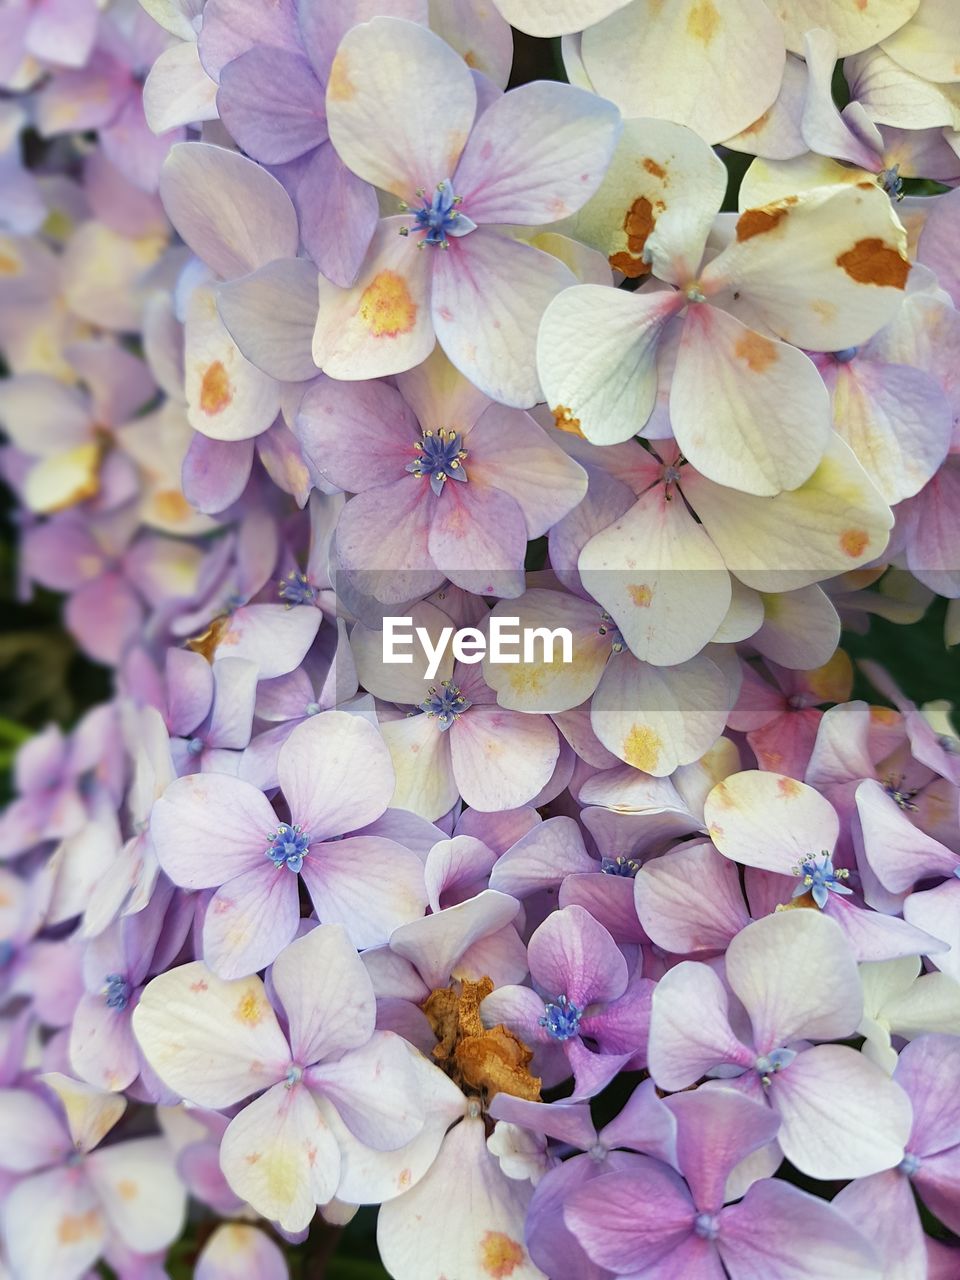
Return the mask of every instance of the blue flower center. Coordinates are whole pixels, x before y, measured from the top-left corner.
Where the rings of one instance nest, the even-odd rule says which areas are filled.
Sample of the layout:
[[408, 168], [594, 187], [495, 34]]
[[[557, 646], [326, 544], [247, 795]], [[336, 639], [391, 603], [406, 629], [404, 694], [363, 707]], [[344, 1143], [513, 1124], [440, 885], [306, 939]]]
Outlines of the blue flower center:
[[883, 170], [879, 175], [880, 185], [887, 194], [899, 201], [903, 199], [903, 182], [899, 170], [899, 163]]
[[421, 438], [413, 447], [418, 451], [418, 457], [406, 465], [405, 470], [418, 478], [428, 477], [433, 491], [438, 496], [442, 493], [446, 480], [451, 479], [461, 482], [467, 482], [468, 478], [463, 462], [468, 455], [462, 444], [461, 436], [457, 432], [440, 429], [435, 433], [431, 431], [423, 431]]
[[305, 574], [296, 571], [292, 571], [278, 583], [278, 589], [279, 596], [289, 607], [316, 603], [317, 595], [316, 589], [310, 582]]
[[304, 1074], [304, 1068], [298, 1064], [292, 1063], [289, 1068], [284, 1081], [286, 1088], [291, 1089], [301, 1082]]
[[301, 826], [281, 823], [272, 837], [266, 855], [274, 864], [278, 870], [285, 866], [288, 870], [297, 873], [301, 870], [305, 856], [309, 848], [310, 837], [304, 833]]
[[319, 714], [322, 709], [317, 701], [310, 701], [305, 708], [305, 715], [309, 717]]
[[441, 731], [446, 731], [452, 726], [456, 719], [472, 705], [471, 701], [465, 698], [458, 687], [448, 680], [442, 682], [440, 686], [431, 688], [426, 699], [419, 704], [419, 708], [428, 715], [438, 719]]
[[620, 653], [627, 647], [621, 632], [610, 616], [604, 611], [601, 615], [598, 630], [599, 636], [609, 638], [612, 653]]
[[771, 1077], [789, 1066], [796, 1056], [796, 1051], [785, 1048], [779, 1048], [758, 1057], [755, 1062], [754, 1067], [763, 1084], [767, 1086], [771, 1083]]
[[897, 1167], [899, 1171], [908, 1177], [913, 1177], [919, 1169], [921, 1164], [920, 1158], [907, 1151]]
[[190, 755], [196, 757], [203, 753], [205, 743], [201, 737], [192, 737], [187, 744], [187, 750]]
[[639, 869], [639, 864], [635, 861], [621, 855], [615, 858], [605, 857], [601, 858], [601, 870], [603, 874], [627, 878], [633, 878]]
[[420, 208], [412, 208], [404, 203], [400, 206], [405, 210], [410, 209], [414, 219], [412, 227], [401, 228], [401, 235], [408, 235], [412, 232], [423, 236], [417, 248], [429, 245], [445, 249], [449, 248], [449, 237], [461, 237], [476, 229], [476, 224], [459, 210], [462, 198], [456, 195], [450, 179], [444, 179], [437, 186], [429, 202], [424, 189], [417, 189], [416, 196], [420, 203]]
[[796, 898], [810, 891], [817, 906], [823, 910], [828, 900], [829, 892], [849, 896], [853, 891], [840, 882], [849, 877], [849, 872], [844, 868], [834, 869], [830, 855], [825, 850], [818, 856], [812, 856], [793, 869], [793, 873], [800, 877], [800, 882], [793, 892], [792, 897]]
[[0, 971], [12, 961], [14, 954], [14, 944], [9, 940], [2, 940], [0, 943]]
[[130, 984], [124, 976], [119, 974], [110, 974], [105, 977], [105, 1003], [107, 1007], [121, 1011], [125, 1009], [129, 1002], [132, 989]]
[[548, 1003], [545, 1007], [544, 1015], [539, 1019], [539, 1024], [544, 1027], [551, 1038], [562, 1042], [570, 1039], [578, 1034], [582, 1011], [568, 1000], [567, 995], [560, 995], [556, 1002]]
[[833, 353], [834, 359], [840, 363], [849, 363], [855, 358], [858, 353], [858, 347], [850, 347]]
[[720, 1230], [720, 1220], [718, 1215], [707, 1213], [699, 1213], [694, 1220], [694, 1232], [699, 1238], [709, 1241], [717, 1240]]

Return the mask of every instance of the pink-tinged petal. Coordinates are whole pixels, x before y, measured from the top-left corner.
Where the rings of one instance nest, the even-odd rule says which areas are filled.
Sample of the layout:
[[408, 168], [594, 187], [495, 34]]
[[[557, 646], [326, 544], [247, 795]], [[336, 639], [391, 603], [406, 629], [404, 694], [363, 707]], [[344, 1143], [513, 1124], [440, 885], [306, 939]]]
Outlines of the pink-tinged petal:
[[205, 143], [194, 142], [173, 147], [160, 178], [160, 191], [167, 214], [192, 251], [218, 275], [226, 279], [247, 274], [276, 259], [297, 257], [298, 229], [294, 207], [280, 183], [255, 162], [235, 152]]
[[571, 271], [556, 257], [492, 230], [480, 229], [450, 242], [449, 250], [437, 257], [434, 268], [431, 310], [437, 338], [453, 364], [489, 397], [523, 409], [542, 399], [536, 365], [537, 330], [546, 307], [558, 293], [577, 282]]
[[[346, 492], [357, 493], [388, 484], [403, 477], [406, 465], [417, 456], [413, 446], [420, 436], [417, 422], [403, 398], [388, 384], [374, 381], [353, 383], [339, 382], [327, 377], [319, 377], [307, 391], [301, 402], [294, 429], [313, 472]], [[415, 487], [412, 476], [406, 483], [412, 492]]]
[[310, 1093], [300, 1084], [291, 1088], [280, 1082], [237, 1114], [223, 1135], [220, 1152], [221, 1166], [231, 1189], [267, 1219], [277, 1222], [284, 1231], [301, 1231], [308, 1227], [318, 1203], [326, 1203], [335, 1193], [340, 1171], [339, 1151], [335, 1139]]
[[213, 669], [203, 656], [186, 649], [170, 648], [165, 655], [165, 677], [167, 692], [166, 726], [171, 734], [189, 737], [209, 713], [214, 694]]
[[[499, 987], [482, 1001], [480, 1013], [486, 1027], [492, 1028], [502, 1024], [512, 1031], [529, 1046], [543, 1045], [548, 1046], [554, 1044], [541, 1021], [544, 1016], [545, 1000], [528, 987], [509, 984]], [[560, 1073], [560, 1078], [571, 1073], [567, 1071]]]
[[908, 1178], [896, 1169], [852, 1181], [836, 1195], [830, 1204], [871, 1242], [878, 1256], [883, 1259], [884, 1276], [892, 1280], [909, 1280], [915, 1276], [926, 1274], [926, 1258], [923, 1228]]
[[151, 832], [159, 861], [174, 883], [190, 889], [218, 886], [234, 877], [266, 865], [265, 852], [277, 823], [276, 814], [263, 794], [250, 784], [225, 775], [194, 774], [174, 781], [156, 804], [151, 815]]
[[694, 657], [713, 638], [731, 603], [731, 581], [718, 549], [678, 496], [663, 483], [648, 490], [625, 515], [589, 540], [579, 555], [578, 567], [583, 585], [614, 619], [632, 653], [643, 662], [672, 666]]
[[750, 636], [752, 646], [768, 660], [793, 669], [812, 669], [824, 664], [837, 650], [841, 629], [839, 617], [834, 604], [820, 587], [812, 585], [794, 591], [764, 597], [761, 603], [764, 612], [763, 625]]
[[646, 1157], [639, 1157], [627, 1171], [604, 1175], [573, 1191], [566, 1201], [563, 1214], [565, 1224], [592, 1260], [618, 1274], [643, 1275], [648, 1268], [673, 1256], [693, 1232], [696, 1208], [682, 1179], [670, 1168]]
[[144, 990], [133, 1017], [134, 1030], [143, 1053], [156, 1074], [179, 1095], [202, 1107], [224, 1108], [284, 1078], [291, 1053], [259, 978], [251, 977], [233, 981], [222, 981], [200, 962], [175, 968], [153, 979]]
[[260, 865], [233, 878], [212, 897], [207, 908], [203, 929], [203, 959], [218, 977], [228, 979], [245, 977], [269, 965], [295, 937], [300, 917], [298, 879], [285, 867], [275, 868], [261, 850]]
[[735, 935], [750, 922], [735, 866], [728, 860], [720, 857], [711, 844], [705, 842], [677, 848], [642, 865], [635, 878], [635, 902], [640, 921], [651, 940], [675, 954], [691, 954], [702, 951], [723, 951]]
[[0, 1094], [0, 1168], [20, 1175], [61, 1163], [71, 1151], [71, 1144], [64, 1125], [52, 1108], [34, 1093], [21, 1089], [1, 1089]]
[[64, 613], [66, 625], [82, 648], [95, 660], [113, 666], [117, 665], [123, 653], [142, 629], [144, 611], [140, 599], [119, 573], [109, 573], [75, 591], [68, 601]]
[[175, 1168], [173, 1153], [164, 1137], [151, 1137], [125, 1141], [93, 1152], [87, 1162], [88, 1175], [100, 1201], [107, 1223], [127, 1247], [142, 1255], [166, 1249], [180, 1234], [184, 1226], [187, 1192]]
[[871, 868], [885, 888], [896, 894], [908, 893], [918, 882], [929, 877], [947, 877], [955, 874], [960, 866], [960, 860], [955, 853], [913, 824], [894, 800], [875, 779], [869, 778], [860, 783], [856, 791], [856, 801], [861, 827], [864, 851]]
[[814, 28], [823, 28], [835, 37], [838, 56], [843, 56], [861, 51], [885, 39], [900, 28], [911, 18], [918, 8], [918, 0], [880, 0], [862, 8], [857, 4], [837, 6], [817, 0], [767, 0], [768, 5], [784, 25], [788, 49], [803, 53], [805, 33]]
[[32, 16], [26, 39], [26, 49], [35, 59], [64, 66], [79, 67], [86, 63], [96, 38], [99, 14], [95, 0], [43, 0], [32, 7]]
[[954, 1073], [960, 1059], [960, 1039], [954, 1035], [926, 1034], [903, 1047], [894, 1074], [894, 1079], [910, 1095], [913, 1114], [913, 1125], [908, 1145], [911, 1151], [921, 1157], [960, 1146], [960, 1101], [953, 1086]]
[[[482, 1118], [467, 1117], [449, 1132], [431, 1169], [411, 1190], [382, 1206], [378, 1222], [377, 1242], [384, 1267], [398, 1280], [438, 1280], [455, 1275], [463, 1280], [487, 1280], [499, 1270], [511, 1280], [540, 1280], [542, 1274], [530, 1259], [524, 1244], [524, 1218], [532, 1187], [504, 1178], [497, 1161], [488, 1151]], [[443, 1202], [444, 1214], [436, 1214], [436, 1204]]]
[[726, 990], [716, 973], [706, 965], [687, 961], [672, 968], [660, 979], [653, 996], [648, 1057], [650, 1074], [660, 1088], [675, 1090], [687, 1088], [707, 1072], [722, 1064], [735, 1064], [745, 1068], [752, 1066], [754, 1055], [733, 1033], [727, 1012], [728, 1002]]
[[216, 748], [241, 749], [249, 743], [256, 697], [258, 670], [256, 664], [242, 658], [221, 658], [212, 665], [215, 688], [215, 695], [206, 739], [209, 745]]
[[279, 955], [271, 970], [273, 985], [280, 999], [289, 1024], [291, 1051], [296, 1061], [307, 1065], [365, 1044], [373, 1033], [376, 1020], [376, 1007], [370, 978], [344, 928], [338, 925], [321, 925], [296, 940]]
[[281, 750], [278, 765], [280, 784], [295, 820], [314, 842], [357, 829], [380, 817], [389, 804], [394, 787], [394, 777], [388, 751], [377, 728], [362, 717], [338, 711], [329, 711], [309, 718], [296, 728]]
[[439, 730], [436, 721], [427, 715], [416, 714], [383, 723], [381, 731], [390, 752], [397, 779], [396, 789], [391, 803], [395, 808], [408, 810], [431, 822], [446, 814], [457, 801], [459, 793], [452, 766], [449, 734]]
[[82, 1079], [104, 1090], [115, 1091], [126, 1089], [139, 1076], [140, 1059], [130, 1026], [131, 1011], [107, 1007], [104, 994], [85, 995], [81, 999], [74, 1014], [70, 1032], [70, 1060], [73, 1071]]
[[344, 924], [355, 947], [364, 948], [385, 944], [395, 928], [422, 917], [427, 901], [422, 862], [419, 856], [393, 841], [372, 835], [362, 835], [313, 846], [301, 872], [321, 921]]
[[692, 763], [708, 751], [722, 734], [727, 713], [734, 696], [726, 677], [715, 663], [702, 654], [673, 667], [656, 667], [639, 661], [626, 651], [607, 664], [591, 706], [591, 722], [595, 733], [605, 747], [634, 768], [660, 778], [672, 774], [677, 767]]
[[214, 287], [207, 284], [194, 290], [187, 305], [185, 340], [191, 358], [186, 362], [185, 387], [188, 420], [194, 429], [217, 440], [240, 441], [258, 435], [269, 427], [280, 410], [280, 392], [275, 380], [246, 359], [217, 313]]
[[632, 975], [625, 993], [596, 1012], [588, 1012], [581, 1022], [583, 1035], [589, 1040], [596, 1040], [603, 1055], [633, 1054], [645, 1058], [648, 1035], [652, 992], [655, 984], [652, 980], [640, 977], [638, 970]]
[[820, 1179], [861, 1177], [894, 1167], [902, 1158], [912, 1119], [909, 1097], [883, 1070], [856, 1051], [839, 1045], [818, 1045], [799, 1053], [796, 1059], [772, 1077], [771, 1100], [782, 1119], [778, 1139], [786, 1157], [803, 1172]]
[[523, 512], [529, 539], [540, 537], [580, 502], [587, 490], [586, 472], [549, 438], [547, 434], [529, 415], [491, 404], [471, 429], [465, 443], [468, 449], [467, 473], [514, 497]]
[[254, 0], [211, 0], [205, 7], [199, 36], [200, 52], [205, 67], [210, 75], [217, 78], [225, 66], [251, 48], [259, 45], [296, 51], [300, 48], [296, 0], [278, 0], [267, 11]]
[[913, 574], [925, 585], [952, 598], [960, 592], [960, 573], [957, 568], [960, 554], [960, 536], [952, 516], [960, 493], [960, 469], [949, 460], [933, 478], [920, 494], [906, 503], [902, 509], [910, 530], [907, 552], [907, 564]]
[[530, 939], [528, 955], [532, 977], [550, 1000], [564, 995], [582, 1011], [589, 1004], [614, 1000], [625, 992], [628, 978], [627, 966], [622, 954], [607, 931], [582, 907], [572, 906], [551, 913]]
[[312, 338], [318, 310], [317, 272], [306, 259], [288, 258], [271, 262], [252, 273], [227, 282], [216, 291], [216, 303], [220, 318], [243, 356], [265, 374], [282, 381], [305, 381], [319, 374], [312, 355]]
[[37, 93], [35, 108], [36, 126], [43, 137], [52, 137], [70, 132], [103, 127], [120, 111], [130, 94], [130, 83], [124, 68], [105, 52], [96, 51], [85, 67], [64, 71], [50, 79]]
[[472, 132], [454, 176], [454, 189], [463, 199], [463, 212], [476, 222], [533, 225], [556, 222], [576, 212], [597, 189], [613, 152], [619, 132], [619, 114], [613, 104], [583, 90], [551, 81], [535, 81], [505, 94], [483, 113]]
[[587, 854], [581, 832], [576, 822], [569, 817], [560, 816], [550, 818], [534, 827], [509, 848], [495, 863], [490, 873], [489, 887], [522, 898], [542, 888], [554, 887], [568, 875], [596, 871], [596, 861]]
[[253, 460], [254, 439], [235, 441], [218, 441], [196, 431], [184, 458], [181, 480], [183, 494], [187, 501], [200, 512], [214, 514], [225, 510], [240, 498], [248, 482]]
[[537, 364], [544, 396], [559, 421], [576, 427], [592, 443], [607, 445], [630, 440], [651, 416], [657, 397], [656, 352], [666, 323], [684, 306], [684, 295], [670, 291], [636, 294], [590, 284], [576, 286], [552, 301], [543, 314], [537, 345]]
[[242, 657], [258, 664], [261, 680], [286, 674], [300, 665], [314, 641], [322, 619], [321, 611], [310, 607], [290, 608], [281, 604], [265, 604], [240, 608], [230, 616], [217, 638], [214, 659], [227, 656]]
[[310, 1067], [304, 1077], [308, 1088], [331, 1103], [342, 1120], [359, 1141], [376, 1149], [396, 1150], [414, 1139], [424, 1126], [425, 1112], [417, 1090], [418, 1083], [408, 1046], [395, 1033], [378, 1031], [361, 1047], [351, 1050], [335, 1061], [329, 1061]]
[[950, 1230], [956, 1232], [960, 1219], [960, 1210], [958, 1206], [958, 1188], [960, 1184], [960, 1149], [955, 1147], [947, 1151], [942, 1151], [926, 1158], [914, 1176], [917, 1189], [922, 1200], [931, 1211], [947, 1225]]
[[939, 383], [921, 369], [899, 364], [884, 364], [865, 359], [838, 365], [833, 375], [832, 397], [834, 421], [838, 433], [847, 441], [885, 500], [892, 506], [919, 492], [936, 472], [946, 456], [953, 425], [952, 409]]
[[353, 381], [402, 372], [419, 364], [429, 355], [436, 341], [430, 309], [432, 259], [429, 252], [417, 253], [415, 240], [400, 235], [400, 230], [408, 225], [408, 218], [396, 217], [380, 220], [354, 286], [343, 290], [320, 278], [319, 310], [312, 348], [316, 365], [332, 377]]
[[739, 1280], [758, 1280], [773, 1273], [784, 1280], [818, 1280], [827, 1275], [836, 1280], [864, 1280], [878, 1274], [875, 1253], [867, 1239], [831, 1205], [786, 1183], [765, 1179], [753, 1184], [742, 1202], [723, 1211], [717, 1247], [729, 1274]]
[[823, 912], [839, 925], [857, 962], [877, 962], [909, 956], [926, 955], [934, 961], [949, 954], [949, 943], [894, 915], [887, 915], [883, 911], [859, 908], [849, 899], [832, 895]]
[[670, 415], [677, 441], [684, 454], [701, 473], [718, 484], [758, 495], [772, 495], [798, 486], [810, 477], [824, 454], [831, 431], [829, 398], [817, 368], [807, 356], [789, 345], [765, 337], [714, 306], [694, 306], [686, 317], [670, 394]]
[[[508, 493], [471, 480], [465, 484], [447, 483], [437, 503], [432, 502], [433, 495], [424, 494], [425, 502], [432, 506], [428, 550], [433, 564], [457, 585], [477, 595], [517, 596], [523, 589], [523, 569], [527, 543], [526, 523], [519, 505]], [[429, 482], [424, 476], [417, 482], [425, 489]]]
[[712, 841], [722, 854], [740, 863], [787, 875], [807, 858], [824, 852], [832, 853], [840, 831], [839, 817], [830, 802], [811, 787], [783, 775], [758, 771], [745, 771], [730, 776], [713, 788], [704, 805], [704, 817]]
[[[439, 182], [451, 177], [470, 130], [476, 110], [476, 92], [470, 71], [456, 53], [440, 38], [420, 25], [389, 17], [379, 17], [349, 31], [340, 44], [330, 70], [327, 86], [327, 120], [330, 137], [342, 160], [362, 179], [411, 202], [419, 188], [431, 192]], [[443, 119], [438, 122], [434, 102], [443, 98]], [[408, 75], [409, 67], [418, 67], [417, 77]], [[423, 84], [431, 85], [429, 94], [423, 93]]]
[[337, 529], [337, 555], [340, 566], [352, 575], [357, 591], [387, 605], [405, 603], [439, 587], [445, 575], [433, 567], [428, 548], [428, 542], [434, 495], [413, 477], [405, 477], [401, 480], [358, 494], [349, 501], [341, 514]]
[[142, 95], [135, 92], [128, 97], [115, 118], [99, 131], [99, 141], [104, 155], [132, 186], [141, 191], [152, 194], [157, 192], [163, 166], [172, 146], [185, 140], [186, 130], [182, 127], [169, 130], [160, 136], [155, 135], [146, 121]]
[[92, 1266], [100, 1254], [106, 1235], [106, 1226], [94, 1191], [79, 1168], [63, 1167], [25, 1179], [12, 1189], [4, 1200], [1, 1219], [7, 1256], [14, 1274], [23, 1280], [50, 1280], [54, 1276], [82, 1276]]
[[470, 807], [485, 811], [496, 811], [520, 806], [532, 801], [549, 781], [559, 756], [559, 741], [556, 729], [547, 717], [527, 715], [488, 705], [474, 705], [456, 721], [449, 732], [452, 767], [461, 795]]
[[324, 91], [305, 56], [277, 48], [256, 45], [225, 66], [221, 72], [217, 100], [220, 118], [243, 151], [256, 160], [269, 166], [294, 159], [326, 140]]
[[198, 1256], [194, 1273], [195, 1280], [289, 1280], [288, 1267], [283, 1253], [274, 1240], [255, 1227], [241, 1222], [225, 1222], [215, 1229]]
[[379, 219], [379, 208], [375, 189], [354, 174], [345, 166], [331, 144], [324, 144], [317, 148], [308, 159], [296, 182], [294, 196], [300, 218], [301, 236], [304, 246], [324, 277], [335, 285], [348, 287], [353, 284], [369, 247]]
[[733, 1089], [713, 1086], [677, 1094], [664, 1101], [677, 1120], [676, 1166], [687, 1182], [696, 1205], [706, 1209], [719, 1207], [725, 1201], [724, 1190], [729, 1175], [743, 1159], [775, 1139], [780, 1120], [770, 1108]]
[[431, 849], [423, 866], [427, 897], [431, 910], [438, 911], [444, 906], [472, 897], [486, 887], [496, 854], [477, 838], [461, 834], [447, 840], [438, 841]]
[[459, 959], [472, 945], [503, 930], [515, 919], [520, 909], [520, 903], [509, 895], [486, 889], [474, 898], [400, 927], [390, 936], [390, 950], [412, 962], [429, 989], [448, 985], [453, 971]]
[[837, 1039], [853, 1034], [862, 1014], [862, 990], [854, 956], [837, 924], [817, 911], [802, 909], [771, 914], [745, 928], [730, 944], [726, 957], [727, 981], [750, 1015], [757, 1052], [763, 1054], [799, 1038]]
[[156, 383], [147, 365], [141, 360], [113, 342], [100, 340], [75, 343], [66, 349], [65, 354], [90, 391], [92, 399], [92, 409], [97, 421], [106, 424], [119, 425], [128, 421], [152, 399], [157, 389]]

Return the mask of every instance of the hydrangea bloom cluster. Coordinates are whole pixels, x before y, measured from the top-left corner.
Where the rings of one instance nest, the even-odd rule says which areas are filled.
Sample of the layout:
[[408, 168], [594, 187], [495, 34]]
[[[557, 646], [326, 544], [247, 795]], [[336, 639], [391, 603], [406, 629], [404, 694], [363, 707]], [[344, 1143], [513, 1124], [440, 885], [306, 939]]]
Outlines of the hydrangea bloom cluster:
[[[7, 0], [0, 18], [0, 472], [14, 500], [20, 596], [55, 591], [76, 648], [110, 672], [112, 693], [67, 730], [50, 723], [19, 747], [0, 824], [0, 1278], [279, 1280], [317, 1274], [356, 1214], [376, 1206], [376, 1248], [392, 1280], [956, 1280], [960, 1273], [960, 745], [945, 702], [918, 705], [876, 664], [855, 672], [841, 640], [877, 616], [908, 624], [945, 597], [947, 646], [960, 641], [960, 19], [952, 0]], [[566, 661], [530, 649], [500, 663], [482, 645], [511, 618], [524, 633], [570, 632]], [[386, 661], [386, 618], [415, 627], [412, 662]]]

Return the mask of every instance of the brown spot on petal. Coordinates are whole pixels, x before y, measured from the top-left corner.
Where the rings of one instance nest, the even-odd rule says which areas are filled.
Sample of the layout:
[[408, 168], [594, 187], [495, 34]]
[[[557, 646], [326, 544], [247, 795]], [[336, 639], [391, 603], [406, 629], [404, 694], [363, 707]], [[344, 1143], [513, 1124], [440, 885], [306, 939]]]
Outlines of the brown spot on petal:
[[626, 738], [623, 746], [624, 758], [628, 764], [645, 772], [651, 772], [658, 764], [663, 740], [650, 725], [635, 724]]
[[479, 64], [476, 55], [472, 50], [469, 50], [463, 54], [463, 59], [467, 66], [473, 69], [479, 69]]
[[789, 799], [793, 799], [801, 794], [801, 784], [792, 778], [784, 776], [780, 778], [777, 785], [779, 794], [784, 798]]
[[736, 238], [738, 242], [743, 242], [756, 236], [773, 230], [788, 214], [788, 207], [781, 206], [760, 208], [746, 210], [739, 218], [736, 225]]
[[404, 278], [393, 270], [385, 269], [377, 274], [363, 292], [357, 312], [370, 332], [377, 337], [394, 337], [410, 332], [414, 325], [418, 309], [412, 298]]
[[214, 619], [205, 631], [189, 638], [185, 643], [186, 648], [203, 656], [207, 661], [212, 663], [214, 653], [224, 638], [224, 634], [229, 625], [229, 618], [226, 614]]
[[579, 419], [573, 415], [572, 410], [563, 405], [557, 405], [552, 411], [556, 426], [561, 430], [584, 438]]
[[233, 394], [229, 376], [222, 361], [215, 361], [204, 372], [201, 383], [199, 404], [202, 411], [211, 416], [218, 414], [230, 404]]
[[650, 606], [653, 595], [653, 590], [648, 584], [631, 584], [628, 589], [632, 600], [637, 607], [646, 608]]
[[462, 1087], [491, 1097], [499, 1091], [532, 1101], [540, 1101], [540, 1079], [532, 1076], [527, 1069], [534, 1053], [516, 1035], [503, 1025], [485, 1028], [478, 1012], [483, 999], [494, 990], [494, 984], [488, 976], [474, 982], [465, 979], [448, 987], [434, 990], [424, 1003], [423, 1009], [438, 1040], [432, 1056], [452, 1079]]
[[745, 362], [750, 370], [755, 373], [762, 373], [778, 360], [778, 351], [776, 343], [751, 330], [742, 334], [735, 345], [734, 352], [739, 359]]
[[878, 238], [868, 238], [858, 241], [851, 249], [837, 257], [836, 262], [852, 279], [859, 283], [904, 289], [910, 270], [910, 264], [897, 249]]
[[647, 157], [642, 160], [643, 167], [648, 173], [666, 183], [667, 173], [666, 169], [650, 157]]
[[481, 1261], [484, 1271], [494, 1280], [506, 1280], [524, 1261], [524, 1250], [520, 1243], [504, 1233], [487, 1231], [480, 1242]]
[[842, 532], [839, 540], [841, 548], [845, 554], [852, 558], [860, 557], [869, 543], [869, 536], [866, 531], [858, 529], [849, 529]]
[[641, 259], [647, 239], [654, 229], [656, 220], [650, 200], [645, 196], [641, 196], [634, 200], [624, 217], [622, 227], [627, 237], [628, 252], [621, 251], [609, 256], [608, 260], [613, 268], [619, 270], [628, 278], [638, 278], [649, 273], [651, 267]]
[[686, 29], [689, 36], [703, 45], [707, 45], [711, 43], [720, 25], [720, 14], [712, 0], [699, 0], [690, 11], [687, 18]]

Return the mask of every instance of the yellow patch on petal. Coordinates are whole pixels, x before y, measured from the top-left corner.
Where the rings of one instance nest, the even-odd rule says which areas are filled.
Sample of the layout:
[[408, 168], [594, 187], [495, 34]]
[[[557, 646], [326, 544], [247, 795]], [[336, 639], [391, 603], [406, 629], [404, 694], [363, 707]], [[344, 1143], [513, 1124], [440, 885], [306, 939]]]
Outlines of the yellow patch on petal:
[[541, 668], [532, 666], [519, 666], [510, 670], [508, 677], [509, 683], [516, 693], [538, 693], [542, 690], [544, 681], [544, 673]]
[[137, 1197], [139, 1193], [139, 1189], [138, 1184], [129, 1179], [123, 1179], [118, 1183], [116, 1188], [118, 1196], [123, 1200], [127, 1202], [131, 1201]]
[[823, 701], [840, 702], [847, 700], [851, 693], [854, 673], [850, 657], [844, 650], [838, 649], [827, 663], [807, 674], [807, 685], [811, 692]]
[[342, 52], [335, 57], [331, 67], [327, 83], [327, 98], [333, 101], [348, 101], [355, 96], [356, 89], [349, 75], [346, 55]]
[[481, 1264], [485, 1272], [494, 1280], [506, 1280], [524, 1261], [524, 1250], [520, 1243], [503, 1233], [487, 1231], [480, 1242], [481, 1256]]
[[96, 496], [100, 486], [99, 468], [102, 450], [98, 443], [88, 443], [38, 461], [27, 475], [24, 486], [24, 494], [27, 506], [37, 513], [51, 514], [65, 509]]
[[713, 39], [720, 25], [720, 15], [712, 0], [700, 0], [693, 7], [688, 15], [686, 26], [688, 35], [693, 39], [704, 45], [708, 45]]
[[235, 1007], [234, 1016], [240, 1021], [248, 1025], [255, 1026], [261, 1022], [266, 1014], [268, 1006], [264, 998], [255, 990], [248, 990], [241, 998]]
[[233, 399], [233, 392], [228, 373], [222, 361], [218, 360], [209, 365], [202, 376], [199, 401], [200, 409], [209, 416], [215, 416], [224, 410]]
[[762, 373], [778, 360], [778, 349], [776, 343], [751, 330], [749, 330], [740, 337], [734, 348], [735, 355], [741, 360], [745, 362], [750, 370], [755, 373]]
[[20, 274], [22, 265], [20, 260], [12, 255], [0, 250], [0, 276], [10, 277], [15, 276]]
[[635, 724], [624, 741], [624, 760], [634, 767], [645, 772], [650, 772], [657, 767], [663, 741], [653, 728], [647, 725]]
[[193, 509], [182, 494], [176, 490], [162, 490], [154, 494], [153, 501], [155, 511], [158, 518], [171, 523], [179, 523], [189, 518], [193, 513]]
[[638, 607], [646, 608], [650, 606], [653, 596], [653, 590], [648, 584], [634, 584], [629, 586], [629, 593], [634, 604]]
[[910, 263], [897, 249], [878, 238], [868, 238], [859, 241], [849, 250], [837, 257], [836, 262], [852, 279], [859, 283], [904, 289], [910, 270]]
[[802, 789], [800, 783], [789, 777], [784, 776], [778, 780], [778, 792], [784, 799], [794, 799], [801, 794]]
[[896, 723], [900, 718], [900, 713], [892, 708], [880, 706], [870, 706], [870, 719], [876, 723], [886, 725], [891, 725]]
[[77, 1244], [90, 1236], [98, 1234], [101, 1228], [101, 1221], [99, 1213], [96, 1209], [91, 1209], [84, 1214], [66, 1215], [60, 1219], [57, 1228], [57, 1239], [59, 1243], [67, 1245]]
[[394, 337], [410, 332], [415, 323], [418, 309], [402, 276], [392, 270], [384, 269], [377, 274], [362, 294], [358, 311], [369, 331], [377, 337]]
[[279, 1148], [275, 1148], [264, 1156], [261, 1171], [267, 1191], [272, 1202], [281, 1204], [292, 1203], [296, 1195], [300, 1178], [299, 1162], [295, 1152], [289, 1152]]

